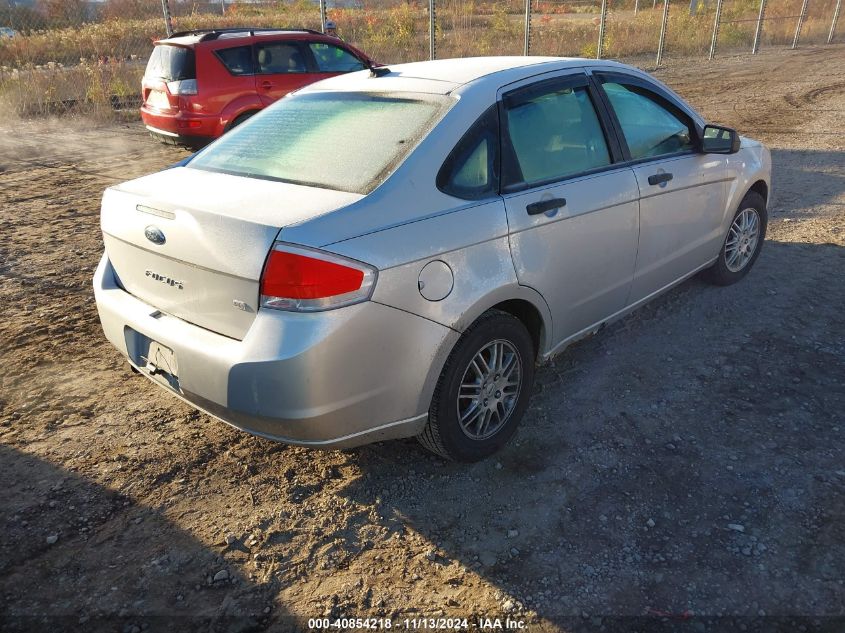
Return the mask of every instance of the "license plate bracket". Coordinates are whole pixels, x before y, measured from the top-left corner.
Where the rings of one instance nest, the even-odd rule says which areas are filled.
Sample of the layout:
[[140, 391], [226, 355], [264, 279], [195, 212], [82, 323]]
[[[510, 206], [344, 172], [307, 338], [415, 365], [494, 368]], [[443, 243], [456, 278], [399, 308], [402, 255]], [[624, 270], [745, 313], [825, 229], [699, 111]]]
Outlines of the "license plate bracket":
[[170, 348], [138, 332], [127, 326], [124, 331], [129, 358], [133, 365], [156, 381], [175, 390], [180, 392], [178, 359], [175, 352]]
[[163, 374], [167, 374], [174, 378], [178, 378], [178, 366], [176, 356], [173, 350], [151, 339], [145, 360], [147, 364], [142, 368], [152, 375]]

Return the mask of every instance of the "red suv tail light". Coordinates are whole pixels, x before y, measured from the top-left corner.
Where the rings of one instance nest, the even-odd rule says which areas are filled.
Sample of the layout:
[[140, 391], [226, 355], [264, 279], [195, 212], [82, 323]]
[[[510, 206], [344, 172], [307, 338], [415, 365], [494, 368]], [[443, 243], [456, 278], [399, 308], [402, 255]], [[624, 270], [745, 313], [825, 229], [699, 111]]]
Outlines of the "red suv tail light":
[[196, 79], [184, 79], [180, 80], [170, 81], [166, 83], [171, 95], [178, 96], [194, 95], [198, 94], [197, 81]]
[[260, 284], [261, 307], [291, 311], [304, 312], [321, 311], [349, 305], [370, 299], [377, 275], [376, 269], [360, 262], [336, 255], [283, 243], [275, 243], [264, 268]]

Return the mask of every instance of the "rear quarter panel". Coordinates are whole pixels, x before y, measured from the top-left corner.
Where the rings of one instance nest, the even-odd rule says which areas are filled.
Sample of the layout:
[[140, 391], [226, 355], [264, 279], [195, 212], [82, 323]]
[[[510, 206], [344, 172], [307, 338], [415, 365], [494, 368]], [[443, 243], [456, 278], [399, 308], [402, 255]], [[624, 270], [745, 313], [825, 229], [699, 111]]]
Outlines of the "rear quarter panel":
[[[500, 198], [486, 203], [474, 203], [437, 216], [372, 233], [331, 245], [326, 250], [367, 262], [380, 268], [372, 301], [414, 314], [448, 327], [456, 333], [454, 337], [446, 337], [437, 350], [432, 350], [432, 359], [420, 398], [420, 403], [430, 402], [437, 380], [458, 336], [484, 312], [502, 301], [520, 299], [530, 302], [540, 314], [543, 325], [540, 337], [540, 353], [546, 352], [548, 340], [544, 332], [551, 331], [551, 314], [543, 298], [531, 288], [519, 285], [514, 268], [508, 241], [508, 229], [504, 205]], [[421, 271], [428, 263], [436, 261], [444, 262], [451, 270], [453, 278], [452, 291], [440, 301], [431, 301], [422, 296], [419, 285]]]
[[[546, 328], [551, 327], [551, 316], [547, 305], [540, 295], [531, 288], [519, 285], [510, 251], [507, 220], [503, 200], [498, 199], [480, 203], [473, 203], [434, 217], [362, 236], [331, 245], [327, 250], [367, 262], [379, 268], [379, 276], [372, 300], [413, 313], [462, 332], [484, 312], [498, 303], [513, 299], [522, 299], [532, 304], [540, 314]], [[428, 300], [421, 294], [419, 283], [421, 270], [432, 261], [443, 261], [451, 270], [453, 281], [452, 290], [445, 298], [436, 301]]]
[[[224, 66], [210, 47], [197, 47], [196, 57], [199, 95], [193, 99], [195, 112], [208, 115], [213, 114], [221, 114], [221, 128], [225, 128], [227, 124], [239, 114], [247, 110], [259, 110], [263, 106], [256, 92], [254, 75], [232, 75]], [[229, 46], [236, 46], [233, 42]]]

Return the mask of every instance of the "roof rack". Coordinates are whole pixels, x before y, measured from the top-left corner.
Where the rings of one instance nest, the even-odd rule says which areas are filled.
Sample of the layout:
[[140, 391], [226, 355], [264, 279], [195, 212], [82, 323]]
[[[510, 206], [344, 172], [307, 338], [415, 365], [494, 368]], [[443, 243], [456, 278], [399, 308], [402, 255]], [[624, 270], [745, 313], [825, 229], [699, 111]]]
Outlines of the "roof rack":
[[262, 27], [234, 27], [219, 29], [215, 28], [188, 30], [176, 32], [172, 33], [167, 39], [192, 35], [201, 35], [200, 41], [214, 40], [227, 33], [244, 33], [252, 36], [258, 33], [297, 32], [301, 32], [319, 35], [324, 35], [319, 31], [303, 28], [284, 28]]

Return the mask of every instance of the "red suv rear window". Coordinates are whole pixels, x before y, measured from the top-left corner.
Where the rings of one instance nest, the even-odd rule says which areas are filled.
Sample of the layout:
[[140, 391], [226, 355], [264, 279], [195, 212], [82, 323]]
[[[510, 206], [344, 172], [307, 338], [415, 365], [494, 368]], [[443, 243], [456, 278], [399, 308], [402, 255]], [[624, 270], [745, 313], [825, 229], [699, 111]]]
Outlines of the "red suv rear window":
[[155, 46], [147, 65], [144, 77], [151, 78], [159, 78], [169, 81], [173, 81], [189, 79], [196, 79], [195, 53], [192, 49], [180, 46], [163, 44]]

